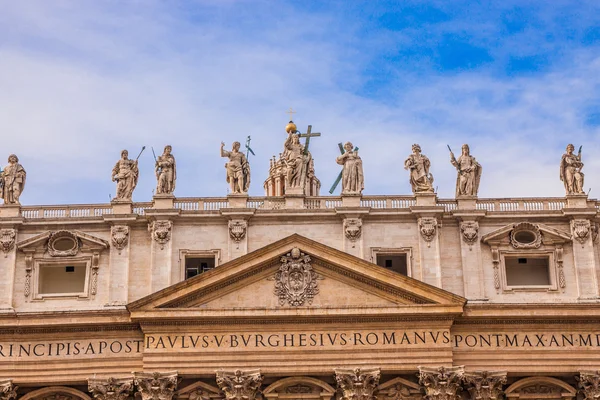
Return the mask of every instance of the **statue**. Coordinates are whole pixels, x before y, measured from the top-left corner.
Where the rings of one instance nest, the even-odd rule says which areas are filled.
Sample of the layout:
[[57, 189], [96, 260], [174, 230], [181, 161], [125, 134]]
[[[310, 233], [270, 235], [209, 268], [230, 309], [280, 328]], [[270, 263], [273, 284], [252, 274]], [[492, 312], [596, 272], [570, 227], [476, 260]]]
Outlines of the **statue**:
[[224, 150], [225, 143], [221, 141], [221, 157], [227, 157], [230, 161], [225, 164], [225, 167], [227, 171], [227, 175], [226, 179], [230, 186], [231, 193], [241, 193], [246, 194], [248, 191], [250, 183], [250, 167], [247, 159], [245, 155], [239, 151], [241, 144], [237, 141], [233, 143], [231, 152]]
[[157, 179], [157, 183], [156, 194], [171, 194], [175, 191], [176, 175], [176, 164], [174, 156], [171, 154], [172, 146], [166, 145], [163, 153], [156, 161], [155, 171]]
[[470, 155], [469, 145], [465, 144], [462, 147], [462, 153], [457, 160], [454, 155], [449, 146], [447, 147], [450, 151], [451, 163], [458, 171], [456, 186], [456, 197], [463, 196], [477, 196], [482, 170], [481, 166], [474, 157]]
[[584, 175], [581, 171], [584, 165], [581, 161], [581, 147], [579, 148], [578, 155], [573, 155], [574, 148], [574, 144], [568, 144], [566, 148], [566, 153], [562, 155], [560, 166], [560, 179], [564, 184], [567, 195], [578, 194], [585, 194], [583, 190]]
[[138, 163], [137, 159], [135, 160], [128, 159], [128, 151], [124, 149], [121, 153], [121, 158], [115, 165], [112, 171], [112, 181], [117, 183], [117, 187], [115, 200], [121, 200], [130, 201], [132, 197], [132, 194], [137, 184], [139, 174]]
[[4, 200], [4, 204], [20, 204], [19, 198], [24, 188], [26, 179], [26, 172], [21, 164], [18, 163], [19, 159], [15, 154], [11, 154], [8, 158], [8, 164], [0, 174], [0, 180], [1, 196]]
[[405, 169], [410, 170], [410, 182], [412, 187], [413, 193], [433, 193], [434, 191], [432, 184], [433, 182], [433, 175], [429, 172], [430, 166], [430, 161], [426, 156], [421, 154], [421, 147], [417, 144], [413, 144], [412, 149], [413, 153], [405, 160]]
[[311, 162], [312, 157], [310, 153], [304, 151], [304, 147], [300, 142], [300, 135], [296, 134], [294, 129], [288, 129], [288, 137], [285, 142], [284, 145], [285, 150], [283, 156], [285, 163], [287, 172], [286, 175], [286, 188], [303, 188], [304, 186], [308, 168]]
[[344, 145], [345, 152], [336, 158], [336, 162], [341, 165], [343, 165], [342, 176], [342, 195], [349, 194], [360, 194], [364, 188], [364, 181], [362, 161], [357, 151], [352, 150], [354, 149], [352, 142], [346, 142]]

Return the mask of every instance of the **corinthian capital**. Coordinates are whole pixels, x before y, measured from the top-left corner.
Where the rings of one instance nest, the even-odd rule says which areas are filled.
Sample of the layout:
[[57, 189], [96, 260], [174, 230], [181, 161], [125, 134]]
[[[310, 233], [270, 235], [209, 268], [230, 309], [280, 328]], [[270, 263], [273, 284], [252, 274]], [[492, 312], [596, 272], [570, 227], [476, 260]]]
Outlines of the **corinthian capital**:
[[0, 400], [15, 400], [17, 396], [17, 391], [18, 387], [14, 385], [13, 384], [11, 380], [0, 380]]
[[335, 379], [337, 383], [338, 389], [341, 393], [340, 400], [374, 400], [374, 392], [379, 383], [380, 375], [380, 368], [366, 369], [355, 368], [354, 370], [338, 369], [335, 370]]
[[600, 399], [600, 371], [593, 372], [580, 372], [580, 376], [576, 377], [580, 391], [584, 396], [584, 400], [596, 400]]
[[230, 371], [216, 371], [216, 382], [218, 386], [225, 394], [226, 400], [254, 400], [258, 391], [262, 383], [263, 377], [258, 369], [245, 371], [237, 370], [232, 372]]
[[178, 377], [177, 372], [161, 373], [155, 372], [153, 373], [134, 373], [134, 383], [138, 391], [137, 395], [141, 396], [141, 400], [172, 400], [173, 396], [178, 384]]
[[461, 366], [448, 368], [442, 367], [437, 368], [419, 367], [419, 383], [424, 387], [427, 400], [459, 400], [461, 397], [459, 393], [462, 389], [460, 385], [460, 382], [464, 373], [464, 368]]
[[131, 394], [133, 390], [133, 378], [116, 379], [111, 377], [107, 379], [88, 379], [88, 391], [91, 393], [93, 398], [97, 400], [126, 400]]
[[491, 371], [479, 371], [475, 372], [466, 372], [463, 376], [463, 382], [467, 385], [467, 389], [470, 394], [470, 398], [474, 400], [500, 400], [503, 395], [503, 391], [502, 387], [507, 381], [506, 377], [507, 373], [505, 372]]

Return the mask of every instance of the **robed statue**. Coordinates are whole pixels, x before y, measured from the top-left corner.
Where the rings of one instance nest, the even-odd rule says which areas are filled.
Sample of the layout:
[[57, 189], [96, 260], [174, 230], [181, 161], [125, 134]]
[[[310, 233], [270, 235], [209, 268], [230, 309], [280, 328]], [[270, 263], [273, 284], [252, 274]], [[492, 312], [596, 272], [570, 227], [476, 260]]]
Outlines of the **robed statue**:
[[300, 136], [291, 129], [288, 132], [288, 136], [284, 144], [285, 149], [283, 155], [286, 167], [286, 188], [304, 188], [304, 185], [312, 157], [310, 152], [304, 152], [304, 147], [300, 142]]
[[410, 174], [410, 183], [414, 194], [415, 193], [433, 193], [434, 191], [432, 184], [433, 182], [433, 175], [429, 172], [430, 168], [430, 160], [425, 155], [421, 154], [421, 147], [417, 144], [413, 144], [412, 149], [413, 153], [405, 161], [405, 169], [409, 170]]
[[450, 149], [451, 164], [457, 169], [456, 193], [456, 197], [463, 196], [477, 196], [482, 170], [481, 166], [474, 157], [470, 155], [469, 145], [465, 144], [462, 147], [462, 153], [457, 160]]
[[24, 189], [26, 178], [26, 172], [21, 164], [19, 164], [19, 159], [15, 154], [11, 154], [8, 158], [8, 164], [0, 174], [0, 180], [1, 196], [4, 200], [4, 204], [20, 204], [19, 200], [20, 196]]
[[562, 155], [560, 166], [560, 179], [564, 184], [567, 195], [578, 194], [585, 194], [583, 189], [584, 179], [584, 175], [581, 171], [584, 165], [581, 160], [581, 146], [576, 156], [574, 153], [574, 144], [568, 144], [566, 148], [566, 153]]
[[225, 164], [226, 172], [226, 180], [229, 184], [231, 193], [239, 193], [246, 194], [248, 191], [250, 183], [250, 167], [247, 158], [240, 150], [241, 143], [236, 141], [232, 146], [232, 151], [228, 151], [224, 150], [225, 143], [221, 141], [221, 157], [228, 157], [230, 161]]
[[172, 148], [170, 145], [165, 146], [163, 154], [157, 158], [155, 166], [155, 171], [157, 179], [157, 183], [156, 194], [171, 194], [175, 191], [176, 177], [176, 164], [174, 156], [171, 154]]
[[361, 194], [364, 187], [364, 179], [362, 161], [357, 151], [352, 150], [354, 149], [352, 142], [346, 142], [344, 145], [345, 152], [336, 158], [336, 162], [343, 166], [341, 184], [342, 182], [342, 195], [351, 194]]
[[137, 184], [139, 175], [138, 161], [129, 159], [127, 150], [123, 150], [121, 153], [121, 159], [117, 161], [112, 171], [112, 181], [117, 182], [117, 186], [115, 200], [131, 201], [132, 197], [132, 194]]

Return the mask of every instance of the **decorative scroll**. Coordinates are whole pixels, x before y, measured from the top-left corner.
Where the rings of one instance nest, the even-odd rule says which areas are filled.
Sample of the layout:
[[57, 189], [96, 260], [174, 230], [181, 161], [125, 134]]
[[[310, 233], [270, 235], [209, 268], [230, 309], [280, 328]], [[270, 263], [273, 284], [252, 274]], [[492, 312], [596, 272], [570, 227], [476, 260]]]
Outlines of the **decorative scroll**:
[[254, 400], [258, 391], [259, 391], [263, 378], [259, 370], [251, 370], [245, 371], [237, 370], [233, 372], [223, 371], [216, 371], [216, 382], [219, 387], [225, 394], [225, 398], [228, 400]]
[[281, 265], [275, 276], [275, 288], [274, 292], [279, 298], [279, 303], [283, 306], [287, 303], [291, 306], [301, 306], [306, 303], [311, 304], [314, 297], [319, 291], [316, 281], [323, 278], [314, 271], [310, 263], [310, 256], [303, 253], [297, 248], [293, 248], [291, 252], [281, 258]]
[[177, 372], [163, 373], [153, 372], [155, 373], [134, 373], [134, 384], [140, 394], [142, 400], [171, 400], [178, 385], [178, 377]]
[[460, 225], [461, 234], [464, 242], [471, 246], [477, 242], [479, 230], [479, 225], [477, 221], [463, 221]]
[[576, 377], [580, 391], [584, 396], [584, 400], [596, 400], [600, 399], [600, 371], [593, 372], [580, 372], [580, 376]]
[[164, 246], [171, 238], [172, 225], [173, 225], [172, 221], [168, 220], [162, 220], [158, 221], [154, 221], [149, 224], [149, 230], [153, 239], [160, 244], [162, 250]]
[[16, 233], [15, 229], [0, 229], [0, 247], [4, 253], [6, 258], [9, 251], [13, 250], [15, 243]]
[[447, 368], [443, 367], [435, 368], [419, 367], [419, 383], [424, 387], [427, 400], [461, 400], [460, 391], [462, 390], [460, 383], [464, 373], [464, 368], [460, 366]]
[[418, 221], [419, 230], [421, 235], [426, 242], [429, 248], [431, 243], [435, 237], [438, 225], [438, 220], [434, 217], [421, 217]]
[[13, 384], [11, 380], [3, 380], [1, 381], [0, 382], [0, 400], [16, 400], [18, 387]]
[[111, 226], [111, 242], [114, 248], [116, 248], [121, 255], [121, 251], [127, 246], [129, 238], [129, 227], [123, 225]]
[[375, 398], [374, 393], [379, 383], [380, 375], [380, 369], [365, 369], [355, 368], [354, 370], [338, 369], [335, 370], [335, 379], [337, 383], [339, 394], [339, 400], [374, 400]]
[[466, 385], [472, 400], [498, 400], [502, 399], [503, 393], [502, 386], [507, 383], [506, 372], [502, 372], [494, 371], [490, 372], [486, 371], [480, 371], [476, 372], [471, 372], [463, 374], [463, 381]]
[[131, 394], [133, 390], [133, 378], [117, 379], [111, 377], [105, 380], [97, 379], [88, 379], [88, 390], [96, 400], [126, 400]]

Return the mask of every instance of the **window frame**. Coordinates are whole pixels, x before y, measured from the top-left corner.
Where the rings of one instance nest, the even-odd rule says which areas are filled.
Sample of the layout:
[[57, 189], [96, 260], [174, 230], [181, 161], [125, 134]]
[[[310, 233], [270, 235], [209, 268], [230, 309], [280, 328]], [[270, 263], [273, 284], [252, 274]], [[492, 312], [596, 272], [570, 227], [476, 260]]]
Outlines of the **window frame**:
[[[55, 299], [75, 298], [76, 299], [86, 299], [90, 298], [91, 289], [90, 289], [92, 278], [92, 256], [78, 256], [74, 257], [48, 258], [33, 258], [32, 283], [32, 301], [39, 301]], [[82, 292], [52, 293], [40, 293], [41, 287], [40, 277], [41, 269], [45, 267], [52, 268], [66, 267], [73, 264], [85, 264], [85, 278]]]
[[[539, 249], [535, 250], [519, 250], [515, 251], [505, 250], [500, 250], [500, 268], [502, 287], [503, 292], [510, 293], [517, 291], [558, 291], [558, 271], [556, 251], [549, 249]], [[506, 267], [506, 257], [513, 258], [533, 258], [540, 257], [548, 258], [548, 265], [549, 285], [508, 285]]]
[[215, 262], [215, 268], [219, 266], [221, 259], [221, 250], [219, 249], [202, 250], [180, 249], [179, 252], [179, 275], [180, 281], [186, 280], [185, 275], [186, 272], [185, 263], [186, 258], [214, 258]]
[[[412, 247], [382, 248], [384, 247], [371, 247], [371, 262], [377, 265], [377, 256], [391, 256], [406, 255], [406, 260], [407, 274], [404, 276], [412, 277]], [[381, 267], [391, 272], [398, 273], [389, 269], [385, 267]], [[403, 274], [397, 273], [401, 275]]]

